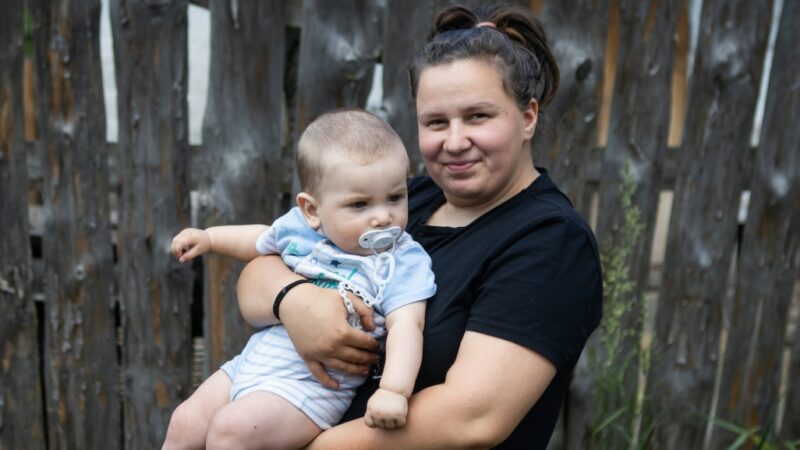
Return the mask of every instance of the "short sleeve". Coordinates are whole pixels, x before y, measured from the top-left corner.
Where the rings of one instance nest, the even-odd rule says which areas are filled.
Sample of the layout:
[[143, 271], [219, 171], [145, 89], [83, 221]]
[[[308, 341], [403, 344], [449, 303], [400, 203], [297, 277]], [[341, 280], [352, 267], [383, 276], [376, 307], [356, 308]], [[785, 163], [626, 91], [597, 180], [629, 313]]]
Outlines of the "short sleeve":
[[259, 236], [256, 242], [256, 250], [261, 254], [297, 255], [308, 254], [323, 237], [308, 226], [298, 207], [294, 207], [288, 212], [275, 220], [271, 226]]
[[388, 284], [381, 305], [384, 315], [390, 314], [393, 310], [411, 303], [425, 300], [433, 296], [436, 291], [434, 276], [431, 266], [431, 259], [421, 246], [404, 233], [395, 252], [395, 269], [391, 280]]
[[263, 255], [274, 254], [280, 254], [281, 252], [277, 246], [276, 228], [274, 224], [258, 236], [256, 243], [256, 249], [258, 253]]
[[490, 262], [478, 286], [476, 298], [470, 312], [467, 329], [508, 340], [527, 347], [549, 359], [558, 370], [569, 369], [574, 366], [589, 336], [598, 325], [602, 314], [602, 276], [595, 241], [588, 229], [562, 217], [556, 217], [541, 222]]

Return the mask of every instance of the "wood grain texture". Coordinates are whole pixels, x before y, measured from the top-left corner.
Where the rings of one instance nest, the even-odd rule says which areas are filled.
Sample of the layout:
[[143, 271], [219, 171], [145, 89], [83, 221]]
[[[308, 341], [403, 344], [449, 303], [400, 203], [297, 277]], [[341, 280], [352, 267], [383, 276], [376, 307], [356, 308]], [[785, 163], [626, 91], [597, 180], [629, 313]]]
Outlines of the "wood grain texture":
[[580, 213], [588, 218], [589, 206], [586, 202], [586, 173], [590, 151], [595, 146], [602, 87], [610, 2], [606, 0], [581, 0], [576, 2], [546, 1], [538, 17], [547, 32], [561, 74], [559, 91], [552, 103], [542, 109], [538, 128], [532, 145], [535, 164], [549, 168], [551, 176]]
[[46, 213], [42, 246], [45, 275], [45, 380], [49, 443], [52, 447], [98, 449], [120, 446], [121, 433], [118, 366], [115, 330], [113, 289], [114, 285], [110, 218], [109, 213], [107, 155], [105, 151], [105, 119], [101, 77], [99, 35], [100, 1], [35, 3], [37, 54], [40, 144], [44, 158], [44, 206]]
[[715, 379], [723, 308], [733, 253], [737, 237], [737, 216], [742, 180], [741, 164], [748, 145], [761, 75], [772, 2], [734, 2], [707, 0], [703, 4], [694, 70], [690, 79], [690, 97], [684, 141], [680, 150], [683, 159], [678, 173], [664, 265], [664, 272], [656, 316], [656, 343], [658, 350], [654, 356], [649, 384], [653, 389], [653, 412], [663, 418], [655, 433], [656, 441], [666, 449], [702, 448]]
[[[784, 335], [787, 326], [794, 287], [800, 271], [794, 258], [800, 248], [800, 130], [794, 119], [800, 116], [800, 48], [797, 44], [800, 34], [796, 26], [800, 21], [800, 3], [790, 0], [785, 2], [777, 37], [759, 149], [755, 162], [747, 220], [745, 224], [740, 253], [735, 295], [729, 309], [731, 332], [725, 356], [721, 389], [721, 418], [745, 427], [766, 426], [776, 419]], [[737, 436], [720, 432], [720, 442], [730, 446]], [[799, 373], [795, 373], [789, 382], [796, 390]], [[794, 416], [800, 412], [788, 410], [788, 416]]]
[[[208, 171], [200, 186], [200, 226], [255, 223], [270, 224], [282, 211], [284, 185], [291, 182], [291, 173], [282, 156], [282, 125], [285, 37], [284, 2], [278, 0], [240, 3], [234, 11], [226, 1], [210, 2], [212, 44], [211, 51], [209, 93], [203, 127], [203, 150], [197, 155]], [[236, 284], [242, 265], [226, 257], [210, 256], [205, 258], [206, 266], [204, 280], [206, 335], [207, 374], [217, 369], [221, 363], [240, 352], [252, 330], [243, 322], [237, 306]]]
[[303, 30], [301, 34], [297, 96], [297, 132], [302, 133], [306, 126], [322, 113], [342, 107], [364, 107], [371, 88], [374, 68], [380, 54], [382, 10], [373, 2], [365, 0], [346, 0], [334, 2], [319, 0], [306, 0], [303, 6]]
[[38, 321], [32, 296], [32, 271], [28, 220], [26, 155], [24, 144], [23, 101], [22, 91], [23, 79], [23, 27], [24, 1], [10, 0], [3, 4], [4, 11], [0, 16], [0, 233], [0, 345], [0, 449], [24, 448], [37, 450], [46, 448], [45, 424], [43, 408], [40, 366], [41, 358], [37, 333]]
[[131, 449], [156, 448], [161, 446], [171, 412], [188, 393], [190, 385], [191, 351], [190, 306], [193, 277], [189, 267], [180, 265], [169, 253], [171, 238], [181, 228], [189, 225], [189, 205], [186, 83], [187, 79], [187, 1], [115, 0], [110, 4], [118, 92], [120, 209], [117, 239], [118, 246], [123, 335], [122, 364], [124, 391], [124, 447]]

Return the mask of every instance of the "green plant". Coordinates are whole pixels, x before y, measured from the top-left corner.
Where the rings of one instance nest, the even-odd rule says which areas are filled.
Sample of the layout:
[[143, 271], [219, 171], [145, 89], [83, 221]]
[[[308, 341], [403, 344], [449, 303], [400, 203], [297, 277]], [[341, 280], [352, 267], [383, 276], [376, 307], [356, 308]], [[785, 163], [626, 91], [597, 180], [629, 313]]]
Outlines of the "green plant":
[[736, 450], [748, 444], [754, 450], [796, 450], [800, 449], [800, 439], [777, 441], [771, 436], [772, 425], [771, 420], [764, 426], [756, 426], [747, 428], [719, 418], [718, 417], [708, 418], [717, 426], [733, 433], [737, 436], [736, 440], [727, 447], [728, 450]]
[[[639, 389], [637, 375], [647, 372], [650, 360], [650, 350], [640, 345], [645, 308], [641, 307], [643, 300], [636, 295], [636, 283], [630, 275], [630, 258], [638, 243], [644, 228], [639, 208], [632, 202], [637, 188], [630, 164], [625, 164], [622, 169], [618, 198], [623, 216], [621, 225], [615, 234], [617, 239], [604, 241], [601, 254], [604, 273], [604, 316], [599, 335], [599, 347], [589, 350], [589, 365], [595, 378], [592, 400], [591, 429], [587, 447], [593, 449], [619, 448], [623, 445], [630, 449], [646, 448], [652, 433], [652, 427], [643, 427], [642, 418], [643, 405], [646, 400], [643, 390]], [[641, 314], [636, 321], [637, 326], [626, 326], [625, 318], [638, 308]]]

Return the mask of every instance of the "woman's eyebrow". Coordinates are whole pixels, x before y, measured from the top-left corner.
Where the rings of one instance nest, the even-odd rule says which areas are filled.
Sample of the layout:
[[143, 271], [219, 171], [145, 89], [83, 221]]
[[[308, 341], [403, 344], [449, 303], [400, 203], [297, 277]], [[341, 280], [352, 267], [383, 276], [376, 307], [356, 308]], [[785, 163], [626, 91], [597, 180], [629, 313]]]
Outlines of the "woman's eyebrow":
[[465, 111], [472, 111], [480, 109], [496, 109], [497, 107], [494, 103], [488, 102], [477, 102], [479, 103], [472, 104], [464, 108]]

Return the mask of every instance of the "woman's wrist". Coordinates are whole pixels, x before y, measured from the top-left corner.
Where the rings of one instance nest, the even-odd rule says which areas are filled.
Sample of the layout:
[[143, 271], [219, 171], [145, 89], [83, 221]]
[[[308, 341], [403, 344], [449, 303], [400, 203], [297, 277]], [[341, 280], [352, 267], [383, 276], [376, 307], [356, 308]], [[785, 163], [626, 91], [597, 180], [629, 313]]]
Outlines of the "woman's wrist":
[[284, 298], [288, 293], [289, 291], [298, 286], [305, 283], [310, 283], [310, 281], [306, 279], [299, 279], [292, 282], [288, 284], [282, 289], [279, 292], [276, 296], [272, 306], [273, 315], [276, 320], [280, 321], [280, 307], [282, 303]]

